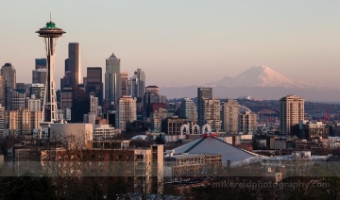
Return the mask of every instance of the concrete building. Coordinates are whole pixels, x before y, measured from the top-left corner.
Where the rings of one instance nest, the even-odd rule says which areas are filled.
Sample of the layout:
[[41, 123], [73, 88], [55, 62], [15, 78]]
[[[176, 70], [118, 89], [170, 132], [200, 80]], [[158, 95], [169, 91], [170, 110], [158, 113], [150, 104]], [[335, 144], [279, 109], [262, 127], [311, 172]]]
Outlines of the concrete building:
[[305, 139], [309, 140], [314, 139], [327, 139], [329, 135], [329, 131], [330, 129], [328, 125], [321, 122], [314, 122], [316, 123], [305, 121], [300, 121], [299, 125], [295, 125], [295, 127], [299, 127], [299, 133], [295, 135], [297, 135], [300, 139]]
[[118, 128], [124, 131], [126, 130], [126, 123], [129, 122], [133, 122], [137, 120], [136, 109], [136, 98], [134, 97], [128, 96], [124, 96], [119, 99], [118, 114], [119, 115], [115, 118], [119, 121], [116, 122], [116, 128]]
[[41, 111], [42, 109], [42, 104], [41, 99], [37, 99], [33, 93], [30, 98], [26, 98], [27, 106], [25, 106], [29, 109], [27, 110], [34, 111]]
[[222, 106], [222, 115], [221, 120], [222, 118], [222, 124], [223, 130], [227, 133], [234, 133], [232, 134], [238, 133], [238, 116], [240, 112], [240, 106], [236, 101], [232, 99], [229, 99], [223, 103]]
[[93, 140], [99, 141], [112, 140], [117, 133], [116, 129], [108, 124], [100, 124], [98, 125], [94, 125], [93, 134]]
[[105, 82], [105, 102], [108, 104], [112, 104], [112, 102], [115, 106], [118, 102], [121, 95], [121, 87], [120, 68], [120, 59], [118, 58], [112, 53], [110, 57], [106, 59], [106, 63]]
[[93, 140], [93, 125], [91, 124], [78, 123], [68, 124], [61, 124], [55, 123], [50, 125], [50, 142], [58, 142], [63, 143], [64, 146], [71, 148], [90, 148], [92, 144], [91, 144]]
[[281, 134], [288, 135], [292, 134], [291, 133], [291, 128], [295, 125], [299, 124], [299, 122], [304, 120], [304, 99], [300, 97], [293, 95], [287, 95], [289, 96], [282, 97], [280, 100], [280, 124]]
[[43, 114], [42, 111], [31, 111], [27, 109], [22, 109], [24, 110], [8, 111], [6, 112], [5, 116], [5, 120], [8, 125], [7, 129], [8, 129], [13, 133], [25, 134], [29, 134], [35, 129], [39, 129], [40, 127], [40, 123], [42, 122], [43, 116], [42, 118]]
[[256, 133], [257, 127], [257, 115], [254, 113], [252, 113], [248, 111], [247, 112], [239, 114], [238, 125], [238, 132], [242, 132], [244, 134], [252, 134]]
[[202, 98], [201, 101], [203, 101], [203, 111], [202, 109], [203, 115], [203, 122], [209, 124], [212, 130], [217, 131], [221, 130], [222, 126], [221, 128], [222, 123], [220, 119], [220, 109], [221, 111], [220, 104], [220, 100], [218, 99], [214, 99]]
[[4, 122], [8, 121], [4, 119], [6, 119], [5, 112], [5, 107], [3, 107], [0, 103], [0, 139], [4, 137], [4, 131], [6, 127], [6, 123]]
[[181, 135], [181, 127], [183, 124], [187, 124], [187, 119], [185, 118], [180, 118], [176, 116], [172, 116], [174, 117], [169, 117], [163, 120], [162, 119], [161, 132], [165, 133], [167, 138], [166, 140], [171, 142], [175, 142], [179, 140], [184, 139], [185, 136]]
[[198, 88], [197, 89], [197, 106], [198, 124], [199, 126], [203, 126], [205, 124], [204, 111], [204, 102], [203, 98], [208, 99], [212, 99], [213, 97], [212, 88], [210, 87], [200, 87]]
[[166, 119], [168, 116], [168, 110], [166, 109], [166, 105], [162, 103], [154, 103], [152, 104], [151, 121], [151, 129], [155, 131], [159, 131], [162, 130], [161, 125], [162, 120]]
[[195, 123], [197, 122], [197, 109], [195, 104], [193, 100], [189, 98], [184, 98], [181, 103], [180, 108], [180, 114], [179, 116], [183, 118], [187, 118], [188, 121]]

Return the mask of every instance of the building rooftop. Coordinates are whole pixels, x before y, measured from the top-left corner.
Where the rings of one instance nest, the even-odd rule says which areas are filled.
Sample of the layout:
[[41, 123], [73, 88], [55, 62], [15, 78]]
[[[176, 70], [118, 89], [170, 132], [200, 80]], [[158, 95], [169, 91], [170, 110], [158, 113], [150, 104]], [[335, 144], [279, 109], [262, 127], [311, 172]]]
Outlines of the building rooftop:
[[200, 138], [198, 139], [178, 147], [174, 149], [174, 153], [177, 154], [185, 153], [194, 154], [202, 154], [206, 155], [219, 154], [222, 156], [222, 162], [225, 163], [229, 161], [230, 159], [231, 163], [236, 162], [240, 162], [254, 158], [256, 158], [258, 155], [247, 151], [236, 147], [229, 144], [217, 138], [208, 137], [206, 138]]

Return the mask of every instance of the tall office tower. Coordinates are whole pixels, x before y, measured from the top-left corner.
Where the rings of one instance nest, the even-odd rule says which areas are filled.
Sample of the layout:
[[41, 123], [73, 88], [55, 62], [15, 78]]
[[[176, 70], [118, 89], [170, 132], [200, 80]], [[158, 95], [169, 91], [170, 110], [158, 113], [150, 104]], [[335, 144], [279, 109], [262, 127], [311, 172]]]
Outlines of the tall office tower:
[[0, 103], [3, 108], [4, 108], [5, 104], [5, 89], [3, 77], [1, 73], [0, 74]]
[[281, 134], [290, 135], [292, 126], [299, 124], [300, 122], [304, 120], [304, 99], [300, 97], [293, 95], [288, 95], [286, 96], [281, 98], [280, 101], [281, 106], [280, 107], [280, 124]]
[[129, 90], [128, 77], [128, 73], [126, 72], [122, 72], [120, 73], [121, 81], [121, 96], [125, 96], [129, 95]]
[[6, 63], [3, 67], [2, 65], [1, 71], [4, 87], [4, 98], [5, 96], [4, 106], [6, 110], [9, 110], [10, 94], [11, 91], [16, 89], [16, 71], [14, 67], [11, 63]]
[[199, 126], [203, 126], [205, 122], [204, 121], [204, 102], [203, 98], [205, 98], [212, 99], [213, 95], [212, 92], [212, 88], [210, 87], [201, 87], [197, 88], [197, 106], [198, 124]]
[[257, 129], [257, 115], [248, 111], [244, 113], [242, 113], [239, 115], [238, 124], [238, 132], [242, 132], [244, 134], [252, 134], [256, 133]]
[[87, 70], [86, 84], [85, 82], [86, 91], [88, 95], [92, 95], [96, 97], [98, 97], [98, 105], [102, 105], [103, 101], [103, 91], [102, 72], [102, 68], [100, 67], [88, 67]]
[[189, 98], [184, 98], [181, 103], [180, 108], [180, 117], [183, 118], [187, 118], [187, 121], [190, 121], [194, 123], [194, 125], [197, 121], [197, 109], [195, 104], [193, 100]]
[[120, 59], [118, 58], [112, 53], [112, 54], [106, 61], [105, 84], [105, 102], [109, 105], [114, 104], [116, 106], [121, 96], [121, 89], [120, 84], [121, 86], [120, 69]]
[[47, 59], [45, 58], [36, 58], [35, 61], [35, 69], [46, 69], [47, 67]]
[[68, 48], [68, 70], [70, 73], [70, 84], [72, 87], [75, 86], [79, 85], [81, 82], [81, 73], [80, 50], [80, 44], [78, 43], [69, 43]]
[[216, 99], [202, 98], [203, 102], [203, 120], [204, 124], [206, 123], [210, 125], [212, 130], [218, 131], [221, 130], [221, 125], [222, 123], [220, 119], [220, 100], [218, 99]]
[[238, 133], [238, 116], [240, 112], [240, 106], [237, 101], [236, 101], [232, 99], [229, 99], [223, 103], [222, 108], [222, 124], [223, 130], [227, 133], [231, 133], [235, 134]]
[[43, 112], [43, 122], [41, 125], [42, 128], [48, 128], [50, 124], [58, 120], [58, 112], [56, 96], [56, 88], [54, 76], [55, 58], [57, 39], [62, 36], [65, 32], [61, 29], [56, 27], [56, 24], [50, 20], [50, 22], [47, 22], [45, 27], [40, 29], [35, 33], [39, 33], [39, 37], [41, 37], [44, 39], [46, 51], [47, 61], [47, 71], [45, 95], [44, 101]]
[[90, 111], [90, 99], [89, 95], [87, 95], [85, 91], [80, 88], [76, 86], [74, 87], [73, 88], [72, 100], [71, 115], [71, 122], [76, 123], [82, 123], [83, 121], [83, 116], [84, 114], [88, 114]]
[[116, 117], [117, 121], [116, 122], [116, 128], [120, 128], [123, 131], [127, 130], [126, 129], [126, 123], [129, 122], [133, 122], [137, 120], [136, 109], [136, 98], [134, 97], [128, 96], [124, 96], [119, 99], [119, 104], [118, 114]]
[[138, 68], [137, 71], [134, 72], [134, 76], [131, 77], [129, 82], [130, 88], [130, 95], [134, 97], [141, 98], [143, 98], [145, 91], [145, 72]]

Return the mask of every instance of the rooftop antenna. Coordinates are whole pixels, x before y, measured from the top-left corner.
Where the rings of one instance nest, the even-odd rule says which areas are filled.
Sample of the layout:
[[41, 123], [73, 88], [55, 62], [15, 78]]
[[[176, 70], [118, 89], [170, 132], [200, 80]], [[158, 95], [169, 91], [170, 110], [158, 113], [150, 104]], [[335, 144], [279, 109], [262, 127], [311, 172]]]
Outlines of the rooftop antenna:
[[52, 22], [51, 13], [50, 11], [50, 22]]

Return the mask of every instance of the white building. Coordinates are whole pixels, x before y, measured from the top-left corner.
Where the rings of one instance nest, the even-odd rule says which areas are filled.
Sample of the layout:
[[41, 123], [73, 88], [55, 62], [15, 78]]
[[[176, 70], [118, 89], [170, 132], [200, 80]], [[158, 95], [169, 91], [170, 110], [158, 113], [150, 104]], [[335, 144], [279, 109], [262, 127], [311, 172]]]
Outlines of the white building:
[[95, 125], [93, 131], [93, 140], [103, 140], [112, 139], [116, 133], [116, 129], [113, 127], [107, 124], [98, 124], [100, 125]]
[[65, 145], [66, 145], [70, 148], [79, 148], [90, 147], [91, 144], [90, 144], [93, 140], [93, 125], [91, 124], [80, 123], [68, 124], [61, 124], [55, 123], [50, 125], [50, 142], [61, 142]]
[[295, 125], [299, 124], [299, 122], [304, 120], [304, 99], [300, 97], [293, 95], [288, 95], [288, 96], [281, 98], [280, 101], [281, 106], [280, 109], [280, 122], [281, 134], [290, 134], [291, 132], [291, 127]]
[[221, 130], [221, 126], [222, 122], [220, 119], [220, 109], [221, 111], [220, 104], [220, 100], [218, 99], [213, 99], [203, 98], [203, 110], [204, 114], [203, 115], [203, 119], [205, 123], [209, 124], [212, 130], [217, 131]]
[[119, 110], [117, 118], [116, 128], [119, 128], [124, 131], [126, 130], [126, 123], [129, 122], [133, 122], [137, 120], [136, 109], [137, 106], [136, 105], [137, 99], [134, 97], [128, 96], [124, 96], [119, 99], [119, 103], [118, 110]]
[[41, 104], [41, 99], [37, 99], [34, 93], [33, 95], [32, 93], [31, 98], [27, 98], [27, 108], [31, 111], [39, 111], [43, 110], [41, 108], [42, 102]]

